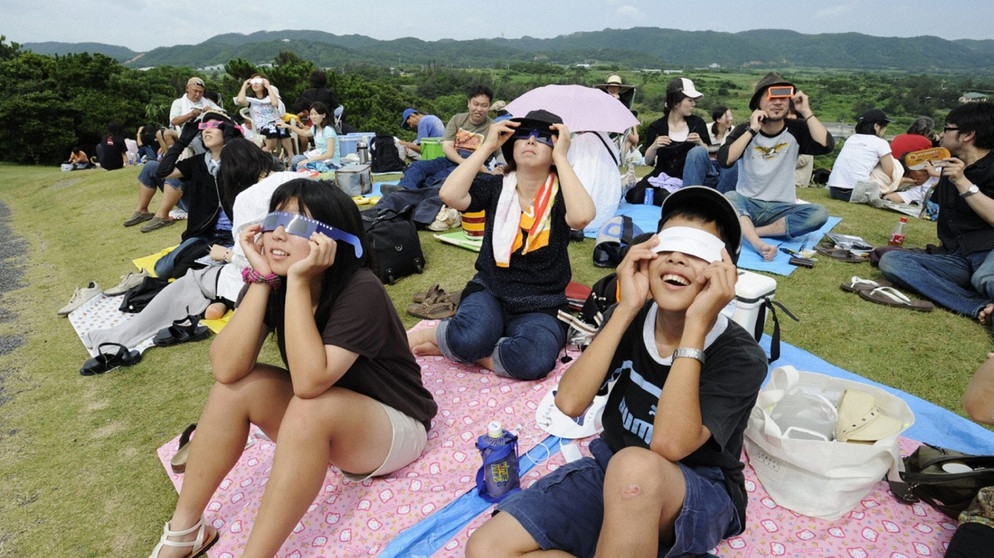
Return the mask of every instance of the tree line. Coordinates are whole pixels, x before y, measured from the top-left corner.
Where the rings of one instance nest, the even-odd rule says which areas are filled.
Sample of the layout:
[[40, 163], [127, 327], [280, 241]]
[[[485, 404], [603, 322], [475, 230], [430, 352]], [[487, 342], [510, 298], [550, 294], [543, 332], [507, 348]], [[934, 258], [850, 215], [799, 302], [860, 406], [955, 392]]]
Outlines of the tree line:
[[[90, 153], [113, 119], [121, 123], [130, 138], [141, 125], [166, 126], [172, 101], [183, 94], [188, 77], [199, 74], [230, 112], [237, 112], [232, 99], [245, 79], [260, 71], [278, 88], [289, 111], [308, 84], [309, 74], [318, 67], [292, 51], [281, 51], [269, 66], [260, 67], [242, 58], [231, 59], [222, 70], [204, 73], [185, 67], [164, 66], [135, 71], [106, 55], [85, 53], [47, 56], [29, 52], [0, 35], [0, 118], [13, 125], [0, 127], [0, 161], [23, 164], [56, 164], [64, 159], [75, 144]], [[534, 87], [552, 83], [577, 83], [592, 85], [604, 81], [609, 73], [620, 73], [640, 90], [634, 107], [645, 125], [661, 115], [666, 84], [673, 76], [632, 72], [609, 66], [586, 68], [534, 62], [518, 62], [487, 69], [459, 69], [446, 66], [426, 66], [406, 71], [362, 64], [347, 64], [328, 72], [328, 87], [338, 95], [346, 109], [346, 120], [358, 130], [396, 135], [413, 140], [413, 132], [400, 130], [400, 115], [407, 106], [438, 115], [444, 120], [466, 108], [465, 90], [480, 82], [495, 89], [496, 97], [508, 101]], [[974, 76], [934, 76], [903, 73], [829, 72], [795, 72], [788, 76], [810, 95], [813, 107], [824, 121], [853, 121], [856, 115], [869, 107], [879, 107], [895, 118], [894, 134], [919, 114], [941, 118], [966, 90], [992, 90], [994, 85]], [[754, 76], [716, 72], [687, 75], [706, 96], [697, 108], [705, 120], [712, 107], [724, 104], [734, 109], [739, 123], [747, 117], [752, 85], [765, 71]]]

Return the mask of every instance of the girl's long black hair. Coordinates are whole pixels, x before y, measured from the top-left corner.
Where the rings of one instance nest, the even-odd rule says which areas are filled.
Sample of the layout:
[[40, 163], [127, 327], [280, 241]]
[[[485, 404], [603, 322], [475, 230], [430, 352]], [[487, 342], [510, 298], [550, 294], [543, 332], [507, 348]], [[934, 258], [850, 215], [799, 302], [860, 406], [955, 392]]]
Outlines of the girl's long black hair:
[[[358, 259], [352, 246], [344, 242], [338, 242], [334, 264], [325, 271], [321, 284], [321, 289], [314, 319], [320, 333], [331, 318], [331, 311], [338, 297], [359, 269], [369, 268], [369, 251], [365, 241], [361, 218], [356, 203], [332, 182], [316, 181], [301, 178], [292, 180], [278, 187], [271, 197], [270, 211], [277, 211], [291, 200], [296, 200], [299, 212], [335, 228], [359, 237], [363, 247], [363, 256]], [[309, 319], [309, 316], [285, 316], [286, 291], [283, 287], [271, 291], [269, 311], [276, 325], [277, 339], [281, 355], [286, 363], [284, 334], [286, 319]]]
[[230, 213], [235, 199], [238, 194], [260, 181], [261, 177], [275, 170], [275, 163], [271, 154], [264, 152], [258, 145], [251, 141], [243, 138], [235, 138], [225, 142], [220, 156], [224, 162], [220, 167], [219, 176], [221, 187], [222, 203], [229, 217], [235, 217]]

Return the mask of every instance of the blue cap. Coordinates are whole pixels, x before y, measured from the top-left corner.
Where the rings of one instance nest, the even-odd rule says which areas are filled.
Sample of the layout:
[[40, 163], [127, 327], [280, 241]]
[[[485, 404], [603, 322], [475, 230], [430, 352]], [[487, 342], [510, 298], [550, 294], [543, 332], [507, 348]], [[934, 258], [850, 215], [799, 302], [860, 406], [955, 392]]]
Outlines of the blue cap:
[[406, 108], [403, 113], [401, 127], [405, 129], [410, 129], [410, 127], [407, 123], [408, 118], [412, 115], [418, 112], [415, 108]]

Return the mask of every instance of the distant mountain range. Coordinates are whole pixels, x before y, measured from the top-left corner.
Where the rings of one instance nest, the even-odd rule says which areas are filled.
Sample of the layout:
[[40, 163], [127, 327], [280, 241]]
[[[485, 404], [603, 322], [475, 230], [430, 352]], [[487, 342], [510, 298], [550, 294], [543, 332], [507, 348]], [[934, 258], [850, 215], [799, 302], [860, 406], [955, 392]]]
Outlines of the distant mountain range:
[[947, 71], [993, 73], [990, 61], [994, 55], [994, 40], [947, 40], [932, 36], [905, 38], [884, 38], [855, 33], [827, 34], [803, 34], [786, 30], [757, 30], [734, 33], [648, 28], [575, 33], [548, 39], [531, 38], [423, 41], [412, 37], [386, 41], [359, 35], [336, 35], [319, 31], [293, 30], [218, 35], [198, 44], [162, 47], [140, 54], [124, 47], [94, 43], [24, 43], [21, 48], [48, 55], [86, 52], [106, 54], [133, 68], [168, 65], [198, 68], [223, 64], [236, 57], [258, 64], [272, 61], [280, 50], [290, 50], [323, 68], [355, 63], [396, 66], [432, 64], [457, 67], [489, 67], [520, 62], [543, 62], [566, 65], [583, 64], [607, 64], [630, 69], [681, 69], [719, 66], [730, 71], [757, 68], [808, 68], [865, 70], [892, 70], [929, 73]]

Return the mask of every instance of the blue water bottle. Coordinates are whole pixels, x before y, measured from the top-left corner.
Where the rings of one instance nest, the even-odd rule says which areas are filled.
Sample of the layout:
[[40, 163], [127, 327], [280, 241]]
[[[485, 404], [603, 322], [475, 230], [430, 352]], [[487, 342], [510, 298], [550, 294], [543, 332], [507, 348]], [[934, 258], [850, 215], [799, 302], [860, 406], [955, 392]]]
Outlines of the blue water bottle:
[[644, 202], [643, 200], [644, 205], [654, 205], [654, 192], [655, 188], [651, 186], [646, 186], [644, 193]]
[[477, 473], [476, 481], [479, 494], [482, 498], [491, 503], [497, 503], [510, 493], [520, 490], [519, 477], [519, 465], [517, 453], [517, 437], [501, 427], [500, 423], [496, 421], [491, 421], [488, 426], [487, 434], [480, 436], [476, 444], [481, 453], [483, 464]]

